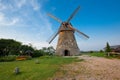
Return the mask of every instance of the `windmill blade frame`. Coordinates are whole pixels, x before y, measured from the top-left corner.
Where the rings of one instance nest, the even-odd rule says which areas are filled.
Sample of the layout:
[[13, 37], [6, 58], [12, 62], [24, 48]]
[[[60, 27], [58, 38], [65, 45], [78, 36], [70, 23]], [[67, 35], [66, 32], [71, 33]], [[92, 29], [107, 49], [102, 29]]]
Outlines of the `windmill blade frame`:
[[87, 38], [89, 38], [89, 36], [88, 36], [82, 32], [74, 28], [76, 32], [77, 32]]
[[62, 26], [63, 25], [61, 25], [58, 30], [58, 31], [54, 33], [48, 41], [49, 43], [50, 44], [59, 33]]
[[50, 37], [50, 39], [48, 41], [49, 44], [52, 42], [59, 33], [59, 31], [58, 31], [51, 36], [53, 37]]
[[68, 19], [67, 22], [71, 22], [70, 21], [78, 11], [80, 8], [80, 6], [78, 6], [71, 15]]
[[54, 19], [55, 20], [60, 23], [62, 23], [62, 20], [61, 20], [55, 16], [51, 15], [53, 14], [48, 13], [47, 15]]

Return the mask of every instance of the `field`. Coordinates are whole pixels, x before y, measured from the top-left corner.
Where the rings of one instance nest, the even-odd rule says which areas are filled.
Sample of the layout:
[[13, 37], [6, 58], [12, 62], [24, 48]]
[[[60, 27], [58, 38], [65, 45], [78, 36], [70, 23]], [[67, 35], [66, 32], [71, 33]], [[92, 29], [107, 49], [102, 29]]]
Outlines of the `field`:
[[[80, 56], [66, 57], [49, 56], [45, 56], [37, 58], [33, 58], [32, 60], [19, 61], [5, 62], [0, 62], [0, 80], [120, 80], [120, 75], [119, 77], [120, 71], [120, 67], [119, 69], [120, 63], [120, 59], [119, 59], [112, 57], [109, 58], [108, 56], [106, 59], [106, 55], [103, 53], [85, 53]], [[20, 73], [15, 75], [14, 70], [17, 66], [18, 67], [20, 68]]]
[[[37, 58], [30, 60], [21, 61], [5, 62], [0, 62], [0, 80], [45, 80], [49, 78], [50, 77], [51, 77], [60, 69], [61, 65], [62, 65], [66, 64], [71, 63], [77, 60], [76, 58], [70, 58], [58, 57], [54, 57], [56, 56], [52, 57], [45, 56], [43, 57]], [[19, 74], [15, 74], [14, 71], [14, 70], [17, 66], [18, 67], [20, 68], [20, 72]], [[38, 62], [39, 60], [39, 64], [36, 64], [36, 60]]]

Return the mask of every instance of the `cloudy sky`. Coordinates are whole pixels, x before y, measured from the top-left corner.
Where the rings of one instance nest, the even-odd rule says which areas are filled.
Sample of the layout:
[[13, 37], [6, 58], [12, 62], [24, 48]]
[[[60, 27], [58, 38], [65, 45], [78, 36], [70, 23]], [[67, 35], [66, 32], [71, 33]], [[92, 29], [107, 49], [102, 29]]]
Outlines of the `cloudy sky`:
[[49, 42], [45, 42], [50, 38], [50, 36], [56, 32], [60, 25], [59, 23], [48, 16], [47, 17], [47, 13], [51, 13], [59, 18], [64, 21], [68, 19], [68, 18], [75, 9], [76, 8], [80, 5], [80, 9], [78, 12], [71, 21], [72, 25], [79, 30], [91, 37], [87, 40], [83, 38], [79, 35], [76, 35], [76, 39], [80, 50], [99, 50], [104, 48], [107, 41], [111, 45], [120, 45], [120, 0], [0, 0], [0, 38], [13, 39], [14, 39], [23, 43], [23, 44], [27, 44], [31, 43], [34, 47], [39, 48], [50, 46], [52, 46], [56, 47], [58, 37], [54, 38], [56, 39], [50, 44], [47, 43]]

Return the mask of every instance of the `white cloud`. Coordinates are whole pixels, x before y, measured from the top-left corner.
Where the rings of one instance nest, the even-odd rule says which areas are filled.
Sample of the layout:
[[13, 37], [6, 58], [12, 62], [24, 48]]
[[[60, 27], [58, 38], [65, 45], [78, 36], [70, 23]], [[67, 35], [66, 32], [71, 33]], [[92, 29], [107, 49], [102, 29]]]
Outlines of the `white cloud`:
[[35, 48], [40, 49], [43, 47], [47, 47], [50, 46], [48, 43], [43, 41], [44, 42], [34, 42], [32, 43], [33, 47], [37, 47]]
[[20, 8], [26, 4], [26, 0], [15, 0], [16, 4], [18, 7], [19, 8]]
[[[2, 2], [2, 0], [0, 2], [0, 11], [1, 9], [0, 16], [0, 26], [10, 26], [15, 25], [15, 27], [17, 22], [20, 26], [21, 25], [20, 21], [24, 23], [21, 24], [25, 23], [24, 18], [26, 18], [26, 22], [28, 20], [32, 21], [31, 16], [30, 18], [31, 14], [30, 16], [28, 15], [33, 13], [30, 13], [31, 9], [31, 6], [33, 10], [39, 10], [40, 9], [40, 5], [38, 5], [37, 0], [30, 0], [32, 1], [26, 0], [14, 0], [6, 2], [7, 3]], [[22, 8], [23, 7], [25, 8]], [[15, 14], [17, 15], [14, 15]]]
[[4, 20], [4, 14], [0, 12], [0, 22]]
[[[25, 44], [27, 44], [31, 43], [33, 46], [38, 48], [45, 47], [49, 46], [49, 45], [46, 41], [49, 36], [51, 36], [52, 32], [52, 27], [50, 26], [52, 26], [50, 22], [49, 23], [48, 18], [44, 11], [45, 10], [41, 10], [41, 7], [43, 4], [37, 2], [37, 0], [11, 0], [10, 2], [6, 3], [1, 3], [5, 8], [1, 10], [0, 15], [0, 38], [7, 38], [16, 39], [16, 40], [21, 42]], [[22, 26], [23, 27], [18, 27], [18, 26]], [[8, 27], [9, 26], [11, 27]]]
[[0, 27], [6, 26], [10, 26], [15, 25], [18, 21], [19, 23], [19, 19], [18, 18], [14, 18], [10, 19], [5, 16], [6, 15], [0, 12]]
[[37, 10], [36, 11], [40, 9], [40, 5], [38, 4], [38, 0], [14, 0], [14, 4], [15, 2], [14, 7], [20, 8], [19, 9], [25, 6], [29, 6], [33, 8], [33, 10]]
[[10, 25], [9, 26], [17, 24], [18, 21], [19, 23], [19, 19], [17, 18], [13, 18], [10, 23], [9, 21], [6, 25]]
[[41, 5], [38, 4], [37, 0], [31, 0], [31, 4], [34, 10], [37, 10], [35, 11], [39, 10]]
[[6, 9], [6, 8], [1, 2], [0, 5], [0, 11]]
[[40, 6], [37, 1], [39, 0], [14, 0], [15, 4], [16, 7], [21, 8], [25, 6], [30, 6], [34, 9], [32, 10], [37, 10], [35, 11], [39, 10]]

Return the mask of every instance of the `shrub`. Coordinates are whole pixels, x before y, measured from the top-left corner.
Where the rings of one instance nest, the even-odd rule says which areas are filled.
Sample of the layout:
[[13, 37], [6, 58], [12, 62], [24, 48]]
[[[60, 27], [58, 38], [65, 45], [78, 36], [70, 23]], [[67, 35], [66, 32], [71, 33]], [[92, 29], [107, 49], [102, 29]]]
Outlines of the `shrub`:
[[38, 50], [35, 50], [32, 55], [32, 57], [38, 57], [43, 56], [42, 51]]
[[90, 53], [93, 53], [93, 51], [90, 51]]
[[0, 62], [10, 61], [14, 61], [16, 58], [16, 56], [14, 55], [7, 55], [9, 56], [0, 57]]

